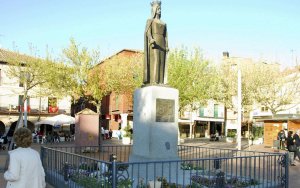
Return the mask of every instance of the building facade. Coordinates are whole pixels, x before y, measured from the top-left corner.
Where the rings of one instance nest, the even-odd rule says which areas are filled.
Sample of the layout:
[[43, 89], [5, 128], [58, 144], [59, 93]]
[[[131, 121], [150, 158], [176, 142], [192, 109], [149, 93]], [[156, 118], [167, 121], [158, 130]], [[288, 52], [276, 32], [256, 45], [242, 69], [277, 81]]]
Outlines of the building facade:
[[[242, 125], [237, 125], [237, 114], [233, 111], [227, 111], [227, 116], [226, 127], [227, 131], [236, 129], [238, 126], [242, 126], [242, 134], [245, 138], [249, 138], [258, 139], [253, 137], [259, 135], [261, 141], [257, 143], [263, 143], [267, 146], [273, 147], [274, 140], [277, 140], [277, 135], [280, 130], [291, 131], [296, 132], [296, 130], [300, 129], [300, 107], [298, 97], [294, 97], [296, 98], [289, 104], [282, 104], [282, 110], [274, 114], [265, 106], [261, 104], [257, 103], [251, 104], [250, 110], [242, 112]], [[231, 64], [235, 64], [246, 67], [246, 68], [251, 66], [251, 64], [260, 63], [275, 69], [280, 69], [280, 65], [275, 63], [273, 64], [269, 64], [262, 62], [254, 62], [251, 58], [229, 57], [229, 52], [223, 52], [223, 61]], [[299, 78], [293, 83], [285, 82], [275, 95], [281, 95], [281, 92], [285, 90], [289, 87], [299, 87]], [[296, 77], [299, 72], [299, 68], [295, 67], [287, 70], [281, 70], [283, 75], [287, 77]], [[261, 132], [256, 135], [252, 135], [256, 132]], [[299, 90], [295, 90], [295, 92], [299, 92]], [[278, 101], [273, 101], [274, 104]]]
[[[110, 129], [114, 132], [113, 135], [115, 135], [115, 132], [119, 129], [124, 129], [128, 125], [133, 126], [133, 93], [121, 93], [111, 92], [110, 94], [104, 97], [101, 102], [101, 108], [100, 125], [106, 130]], [[96, 67], [103, 68], [108, 64], [117, 58], [121, 58], [140, 57], [143, 55], [141, 51], [126, 49], [124, 49], [104, 60], [99, 63]], [[140, 61], [135, 63], [141, 63]], [[127, 63], [125, 62], [119, 62], [122, 63]]]
[[[24, 87], [20, 80], [16, 78], [9, 78], [7, 74], [10, 64], [7, 63], [7, 60], [12, 56], [20, 55], [15, 52], [7, 51], [9, 50], [0, 49], [0, 134], [2, 135], [6, 133], [10, 128], [14, 128], [16, 125], [21, 111], [24, 111], [24, 107], [21, 100], [23, 96]], [[64, 114], [70, 114], [71, 102], [71, 97], [66, 96], [62, 98], [52, 97], [33, 97], [37, 95], [31, 90], [29, 93], [29, 97], [27, 101], [28, 123], [28, 127], [32, 130], [36, 128], [34, 125], [35, 122], [42, 120], [48, 117], [63, 113]]]

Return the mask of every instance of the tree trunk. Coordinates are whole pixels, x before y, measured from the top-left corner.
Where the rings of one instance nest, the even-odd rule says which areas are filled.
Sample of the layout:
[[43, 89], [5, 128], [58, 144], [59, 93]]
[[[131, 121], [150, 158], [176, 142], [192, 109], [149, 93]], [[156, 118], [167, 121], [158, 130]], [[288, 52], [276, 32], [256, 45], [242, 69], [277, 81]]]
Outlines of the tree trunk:
[[224, 133], [220, 133], [222, 134], [226, 136], [227, 136], [226, 133], [227, 119], [227, 108], [224, 104]]
[[193, 127], [192, 114], [192, 110], [190, 110], [190, 125], [189, 138], [193, 138], [193, 134], [192, 136], [193, 131]]

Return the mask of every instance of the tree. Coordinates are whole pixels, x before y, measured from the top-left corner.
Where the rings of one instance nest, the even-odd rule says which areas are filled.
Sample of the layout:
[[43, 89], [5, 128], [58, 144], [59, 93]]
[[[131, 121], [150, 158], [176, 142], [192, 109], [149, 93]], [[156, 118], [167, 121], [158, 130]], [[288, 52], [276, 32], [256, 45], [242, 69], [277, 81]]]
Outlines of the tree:
[[[207, 100], [210, 98], [209, 93], [210, 91], [211, 81], [213, 78], [213, 73], [214, 69], [210, 62], [204, 59], [201, 54], [199, 49], [194, 49], [191, 53], [187, 48], [181, 47], [183, 48], [173, 50], [169, 53], [168, 62], [168, 84], [173, 87], [179, 90], [179, 109], [180, 113], [181, 113], [187, 110], [190, 111], [190, 115], [196, 109], [198, 109], [200, 104], [206, 104]], [[190, 121], [190, 138], [192, 134], [192, 127], [193, 123]]]
[[95, 103], [99, 102], [90, 97], [87, 87], [88, 87], [88, 79], [91, 68], [97, 63], [99, 62], [99, 51], [95, 50], [93, 50], [89, 51], [87, 48], [83, 47], [81, 49], [80, 44], [77, 44], [74, 38], [70, 38], [70, 44], [68, 48], [63, 49], [63, 57], [62, 62], [66, 63], [69, 67], [71, 71], [69, 72], [70, 74], [70, 80], [72, 80], [75, 82], [70, 83], [69, 88], [72, 92], [72, 96], [74, 100], [73, 102], [74, 104], [76, 100], [78, 102], [80, 101], [82, 105], [89, 100], [91, 100]]
[[91, 69], [88, 75], [88, 82], [87, 86], [88, 94], [94, 99], [98, 101], [97, 108], [99, 113], [100, 111], [101, 103], [101, 99], [105, 96], [110, 94], [114, 92], [118, 94], [125, 94], [130, 102], [132, 99], [132, 94], [135, 89], [141, 86], [142, 82], [142, 54], [137, 52], [132, 55], [124, 55], [124, 56], [120, 53], [105, 60], [101, 62]]
[[280, 64], [269, 64], [262, 62], [255, 62], [250, 59], [240, 58], [226, 58], [218, 69], [220, 75], [216, 84], [216, 88], [214, 98], [225, 105], [225, 114], [224, 121], [226, 122], [227, 108], [236, 111], [233, 96], [237, 96], [237, 70], [234, 70], [232, 64], [236, 69], [240, 69], [242, 74], [242, 103], [244, 116], [248, 112], [253, 110], [253, 105], [261, 105], [267, 107], [272, 113], [274, 115], [281, 111], [291, 108], [299, 103], [299, 74], [297, 70], [292, 73], [280, 70]]
[[128, 94], [132, 95], [132, 94], [136, 88], [139, 88], [142, 84], [142, 55], [141, 53], [137, 53], [131, 56], [117, 56], [109, 60], [109, 61], [105, 66], [104, 71], [104, 75], [106, 82], [105, 84], [109, 91], [110, 92], [114, 92], [118, 94]]
[[279, 112], [287, 110], [294, 107], [299, 104], [300, 85], [299, 72], [297, 69], [291, 70], [293, 71], [289, 70], [281, 71], [279, 65], [270, 65], [263, 63], [257, 65], [255, 77], [255, 81], [256, 87], [251, 89], [255, 92], [253, 92], [256, 102], [268, 108], [272, 113], [272, 115], [276, 115]]
[[[55, 80], [56, 76], [60, 76], [59, 70], [65, 70], [65, 67], [62, 66], [58, 67], [58, 64], [50, 60], [50, 58], [43, 59], [20, 54], [15, 52], [6, 52], [6, 61], [8, 65], [7, 73], [8, 77], [19, 83], [13, 83], [14, 85], [18, 84], [22, 86], [20, 91], [19, 89], [15, 90], [15, 95], [20, 95], [23, 97], [20, 105], [24, 106], [25, 101], [31, 97], [39, 97], [48, 96], [54, 92], [54, 89], [56, 94], [63, 93], [61, 90], [56, 90], [52, 87], [50, 87], [56, 79]], [[21, 118], [23, 117], [22, 110], [20, 112], [18, 123], [18, 128], [22, 124]], [[27, 119], [25, 118], [25, 126], [27, 123]], [[24, 108], [26, 113], [27, 107]], [[61, 79], [60, 81], [64, 83]]]

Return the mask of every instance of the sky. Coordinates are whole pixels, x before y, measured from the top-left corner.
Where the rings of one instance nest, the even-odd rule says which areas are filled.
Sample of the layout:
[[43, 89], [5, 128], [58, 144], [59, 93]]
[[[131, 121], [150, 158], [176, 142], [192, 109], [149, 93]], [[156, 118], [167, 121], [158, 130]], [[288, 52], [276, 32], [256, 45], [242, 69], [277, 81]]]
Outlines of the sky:
[[[162, 15], [161, 20], [167, 24], [169, 45], [170, 50], [184, 46], [190, 48], [201, 48], [205, 58], [215, 61], [221, 60], [223, 51], [228, 51], [231, 57], [242, 57], [271, 62], [277, 62], [289, 67], [300, 61], [300, 14], [299, 10], [300, 0], [180, 0], [162, 0]], [[151, 13], [150, 0], [88, 0], [84, 1], [74, 0], [0, 0], [0, 47], [5, 49], [18, 51], [22, 53], [44, 57], [47, 49], [53, 57], [60, 57], [63, 48], [67, 48], [72, 36], [82, 47], [86, 47], [90, 50], [95, 49], [100, 50], [101, 58], [105, 58], [123, 49], [143, 50], [145, 24]]]

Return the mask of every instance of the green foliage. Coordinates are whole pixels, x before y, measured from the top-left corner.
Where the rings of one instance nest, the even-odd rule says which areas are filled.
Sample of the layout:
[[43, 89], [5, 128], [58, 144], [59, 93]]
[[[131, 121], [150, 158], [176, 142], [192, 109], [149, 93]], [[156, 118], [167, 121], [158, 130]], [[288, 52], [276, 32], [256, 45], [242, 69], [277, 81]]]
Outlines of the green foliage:
[[[253, 179], [247, 180], [241, 180], [235, 177], [230, 178], [232, 179], [224, 179], [225, 181], [224, 180], [225, 187], [234, 187], [239, 188], [244, 187], [255, 186], [259, 185], [259, 181]], [[214, 187], [215, 184], [216, 186], [216, 182], [218, 178], [210, 178], [206, 176], [198, 175], [193, 175], [191, 178], [192, 182], [195, 183], [194, 185], [197, 187], [196, 185], [201, 185], [207, 187]], [[219, 176], [222, 177], [224, 177], [225, 173], [223, 172], [219, 172]]]
[[132, 94], [134, 90], [142, 85], [142, 58], [141, 53], [137, 53], [130, 56], [122, 56], [122, 54], [117, 54], [117, 55], [105, 60], [105, 62], [98, 64], [89, 71], [87, 86], [88, 93], [97, 101], [101, 101], [102, 97], [111, 93], [122, 94], [126, 95], [127, 99], [130, 101]]
[[236, 130], [234, 129], [228, 129], [227, 136], [228, 137], [235, 138], [237, 133], [236, 134]]
[[200, 103], [205, 104], [207, 100], [211, 97], [210, 95], [211, 80], [215, 77], [214, 70], [210, 63], [202, 57], [202, 55], [199, 49], [195, 49], [191, 54], [188, 49], [184, 48], [172, 50], [169, 54], [168, 59], [168, 84], [173, 87], [179, 90], [179, 110], [182, 111], [186, 107], [193, 108], [197, 108], [193, 105], [196, 103]]
[[99, 180], [96, 178], [95, 177], [83, 176], [78, 175], [78, 176], [75, 177], [75, 176], [71, 179], [74, 181], [79, 185], [83, 187], [95, 188], [102, 187], [109, 187], [112, 185], [106, 180]]
[[190, 162], [185, 162], [181, 163], [181, 169], [184, 170], [204, 170], [203, 166], [202, 168], [199, 164], [197, 164]]
[[98, 168], [97, 163], [89, 163], [91, 164], [87, 163], [83, 163], [79, 165], [79, 169], [84, 170], [94, 170]]
[[23, 102], [28, 96], [29, 91], [32, 97], [54, 96], [59, 97], [66, 96], [66, 93], [68, 93], [68, 89], [65, 87], [70, 82], [71, 82], [68, 76], [69, 71], [68, 67], [51, 59], [49, 55], [44, 59], [22, 55], [18, 53], [14, 53], [14, 55], [9, 57], [7, 60], [9, 66], [7, 72], [6, 72], [9, 78], [17, 80], [25, 86], [20, 94], [24, 96]]
[[143, 178], [140, 178], [138, 184], [136, 188], [147, 188], [147, 187], [146, 183], [145, 183]]
[[252, 132], [254, 139], [261, 138], [263, 137], [264, 131], [264, 127], [259, 127], [253, 126], [252, 128]]
[[133, 180], [129, 179], [120, 179], [122, 180], [118, 180], [117, 184], [117, 188], [131, 188], [133, 183]]
[[99, 51], [96, 50], [88, 51], [88, 49], [84, 47], [81, 48], [79, 44], [77, 44], [75, 40], [72, 38], [70, 40], [70, 44], [68, 48], [63, 49], [63, 59], [62, 61], [67, 64], [70, 70], [70, 75], [69, 76], [71, 80], [73, 80], [72, 84], [69, 86], [72, 91], [73, 97], [77, 99], [81, 97], [87, 98], [86, 97], [88, 94], [87, 86], [88, 80], [89, 72], [94, 65], [99, 62]]
[[132, 95], [132, 94], [134, 90], [142, 85], [142, 57], [140, 53], [130, 56], [116, 56], [108, 60], [107, 61], [104, 65], [100, 65], [98, 70], [102, 71], [103, 86], [110, 92], [114, 92], [118, 94], [128, 94]]
[[168, 188], [182, 188], [182, 186], [181, 185], [177, 185], [174, 183], [172, 183], [168, 182], [166, 178], [164, 177], [157, 177], [157, 181], [160, 181], [161, 183], [161, 187]]
[[290, 72], [288, 71], [282, 71], [279, 64], [269, 64], [262, 62], [255, 62], [251, 59], [229, 58], [225, 58], [217, 69], [218, 73], [218, 77], [213, 85], [216, 88], [213, 97], [216, 101], [223, 103], [226, 107], [231, 109], [235, 107], [232, 100], [232, 96], [237, 96], [237, 70], [241, 70], [242, 80], [242, 105], [245, 111], [251, 110], [254, 103], [258, 103], [266, 107], [271, 111], [273, 115], [281, 111], [291, 108], [288, 104], [299, 104], [299, 94], [300, 88], [299, 75], [299, 71]]
[[124, 133], [123, 137], [128, 137], [132, 138], [132, 134], [131, 131], [132, 129], [130, 125], [128, 124], [123, 130], [125, 131], [125, 135]]

